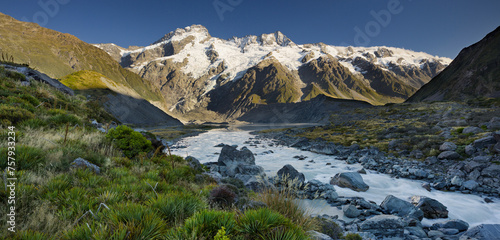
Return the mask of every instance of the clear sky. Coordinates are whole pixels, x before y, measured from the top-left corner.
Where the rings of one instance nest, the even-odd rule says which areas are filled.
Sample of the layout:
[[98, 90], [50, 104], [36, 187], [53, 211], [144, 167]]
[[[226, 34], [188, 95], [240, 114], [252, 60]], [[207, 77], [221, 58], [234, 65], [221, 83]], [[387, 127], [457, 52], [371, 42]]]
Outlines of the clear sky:
[[144, 46], [152, 43], [168, 32], [194, 24], [200, 24], [206, 26], [212, 36], [225, 39], [235, 36], [239, 37], [281, 31], [297, 44], [324, 42], [331, 45], [374, 46], [391, 46], [426, 52], [435, 55], [454, 58], [461, 49], [476, 42], [500, 25], [500, 1], [496, 0], [317, 0], [144, 0], [124, 0], [118, 1], [96, 0], [14, 0], [1, 2], [0, 11], [17, 19], [36, 22], [45, 27], [59, 31], [72, 34], [89, 43], [113, 43], [125, 47], [132, 45]]

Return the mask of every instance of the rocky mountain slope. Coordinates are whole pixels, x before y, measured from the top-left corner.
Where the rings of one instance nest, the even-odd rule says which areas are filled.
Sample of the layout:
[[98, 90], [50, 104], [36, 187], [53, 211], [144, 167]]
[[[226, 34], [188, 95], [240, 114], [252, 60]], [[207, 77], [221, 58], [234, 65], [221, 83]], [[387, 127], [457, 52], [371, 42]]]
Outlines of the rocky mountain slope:
[[430, 101], [453, 100], [462, 100], [470, 98], [485, 97], [500, 98], [500, 26], [497, 29], [487, 35], [480, 41], [462, 50], [449, 66], [427, 84], [425, 85], [410, 98], [407, 102]]
[[[136, 74], [123, 68], [111, 57], [104, 51], [90, 44], [86, 43], [71, 35], [40, 27], [36, 24], [18, 21], [11, 17], [0, 13], [0, 51], [5, 60], [28, 65], [46, 74], [52, 78], [61, 79], [68, 75], [79, 71], [86, 70], [94, 72], [94, 74], [80, 74], [73, 86], [75, 90], [91, 90], [93, 87], [98, 89], [104, 86], [115, 86], [115, 88], [107, 88], [114, 91], [107, 92], [115, 94], [125, 94], [138, 100], [146, 100], [161, 108], [164, 101], [162, 96], [156, 88]], [[106, 79], [107, 84], [101, 84], [101, 79]], [[94, 79], [95, 73], [102, 76], [95, 78]], [[169, 116], [165, 114], [161, 116]]]
[[312, 44], [298, 45], [280, 32], [255, 36], [236, 37], [226, 40], [212, 37], [204, 26], [194, 25], [186, 28], [175, 30], [147, 47], [131, 47], [127, 49], [111, 44], [98, 44], [94, 45], [107, 52], [124, 67], [133, 71], [149, 81], [162, 92], [170, 111], [174, 115], [190, 118], [208, 113], [220, 114], [233, 119], [262, 104], [302, 102], [309, 100], [321, 94], [333, 98], [361, 100], [375, 105], [404, 101], [448, 65], [452, 59], [437, 57], [424, 53], [389, 47], [339, 47], [322, 44]]

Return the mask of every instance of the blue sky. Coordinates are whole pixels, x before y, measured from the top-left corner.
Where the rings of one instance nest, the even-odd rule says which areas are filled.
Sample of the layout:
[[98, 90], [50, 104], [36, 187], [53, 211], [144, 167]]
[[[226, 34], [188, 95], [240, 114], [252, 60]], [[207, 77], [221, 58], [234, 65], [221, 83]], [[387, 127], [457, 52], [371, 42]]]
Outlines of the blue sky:
[[170, 31], [194, 24], [200, 24], [206, 26], [212, 36], [225, 39], [235, 36], [255, 35], [281, 31], [297, 44], [324, 42], [331, 45], [374, 46], [392, 46], [426, 52], [436, 55], [454, 58], [461, 49], [476, 42], [500, 25], [500, 0], [478, 0], [474, 1], [460, 0], [451, 1], [421, 0], [311, 0], [307, 1], [289, 0], [175, 0], [124, 0], [120, 1], [92, 0], [17, 0], [15, 1], [4, 1], [0, 7], [0, 11], [15, 18], [37, 22], [50, 29], [72, 34], [89, 43], [105, 43], [112, 42], [121, 46], [137, 45], [142, 46], [149, 45]]

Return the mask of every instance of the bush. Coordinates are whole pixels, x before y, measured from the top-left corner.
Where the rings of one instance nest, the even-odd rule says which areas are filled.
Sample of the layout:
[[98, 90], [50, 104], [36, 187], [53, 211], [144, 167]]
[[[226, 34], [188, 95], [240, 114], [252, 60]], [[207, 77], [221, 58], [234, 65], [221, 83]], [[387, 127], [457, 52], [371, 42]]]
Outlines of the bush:
[[219, 206], [223, 207], [227, 206], [231, 206], [234, 202], [236, 196], [235, 192], [226, 185], [220, 185], [211, 190], [209, 200], [213, 203]]
[[[238, 219], [238, 224], [237, 228], [239, 232], [243, 234], [247, 239], [269, 239], [269, 235], [275, 235], [277, 231], [282, 233], [280, 235], [286, 234], [284, 233], [297, 228], [291, 221], [282, 215], [269, 209], [265, 208], [263, 208], [256, 210], [249, 210], [245, 212], [245, 214]], [[305, 239], [305, 234], [299, 231], [293, 239]]]
[[81, 123], [80, 119], [74, 115], [70, 114], [58, 114], [56, 115], [51, 117], [46, 121], [50, 124], [53, 124], [57, 126], [68, 124], [73, 125], [71, 126], [78, 124], [80, 125]]
[[[40, 149], [32, 147], [26, 146], [17, 146], [16, 148], [15, 155], [11, 156], [15, 159], [15, 166], [16, 171], [27, 170], [35, 170], [41, 167], [44, 167], [46, 160], [46, 155], [44, 151]], [[1, 148], [0, 151], [2, 161], [0, 161], [0, 169], [5, 169], [7, 166], [8, 148]]]
[[190, 218], [186, 220], [184, 225], [176, 230], [171, 232], [167, 237], [167, 239], [213, 239], [214, 237], [222, 227], [225, 227], [226, 232], [229, 236], [234, 233], [235, 229], [235, 224], [234, 213], [230, 212], [219, 211], [213, 210], [202, 210], [194, 215]]
[[190, 217], [200, 210], [206, 208], [206, 204], [199, 198], [195, 196], [189, 195], [179, 194], [167, 196], [161, 195], [156, 199], [150, 201], [150, 206], [158, 211], [163, 219], [170, 225], [174, 225], [179, 224], [184, 222], [184, 220]]
[[0, 119], [4, 120], [8, 120], [6, 121], [2, 121], [2, 124], [6, 125], [15, 124], [25, 120], [32, 119], [36, 116], [31, 112], [25, 109], [15, 106], [4, 105], [0, 105]]
[[136, 156], [142, 152], [150, 152], [153, 148], [151, 142], [148, 140], [140, 133], [135, 131], [129, 127], [122, 125], [114, 129], [110, 129], [106, 136], [108, 140], [112, 141], [117, 148], [121, 149], [126, 157], [132, 158]]
[[48, 124], [45, 121], [38, 118], [34, 118], [36, 119], [29, 119], [22, 122], [19, 124], [23, 127], [38, 128], [40, 128], [45, 126]]

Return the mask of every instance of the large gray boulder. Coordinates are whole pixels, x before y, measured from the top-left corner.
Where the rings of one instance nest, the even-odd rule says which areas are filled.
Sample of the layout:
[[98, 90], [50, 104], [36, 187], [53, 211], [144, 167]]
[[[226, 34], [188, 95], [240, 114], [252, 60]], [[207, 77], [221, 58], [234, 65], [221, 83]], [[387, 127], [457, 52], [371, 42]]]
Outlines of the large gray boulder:
[[255, 158], [253, 154], [248, 148], [244, 147], [239, 150], [235, 147], [227, 145], [224, 145], [219, 156], [218, 160], [218, 164], [221, 166], [228, 166], [236, 164], [255, 165]]
[[390, 237], [403, 237], [405, 224], [402, 218], [397, 216], [389, 215], [379, 215], [368, 219], [360, 225], [360, 229], [363, 231], [372, 233], [377, 236]]
[[70, 168], [71, 169], [79, 169], [77, 168], [84, 169], [89, 169], [97, 174], [100, 174], [100, 167], [94, 164], [93, 164], [86, 160], [82, 158], [77, 158], [71, 163]]
[[439, 149], [441, 151], [455, 151], [457, 149], [457, 145], [455, 143], [451, 142], [446, 142], [442, 144]]
[[388, 195], [380, 205], [380, 206], [386, 213], [391, 214], [396, 214], [397, 216], [404, 217], [414, 218], [419, 220], [423, 220], [424, 215], [423, 211], [417, 208], [412, 204], [411, 203], [398, 198], [392, 195]]
[[473, 144], [474, 147], [478, 149], [482, 149], [490, 145], [496, 144], [497, 143], [496, 139], [492, 136], [488, 136], [474, 141]]
[[481, 224], [470, 229], [466, 232], [460, 237], [460, 240], [467, 240], [471, 239], [484, 240], [500, 240], [500, 224]]
[[438, 159], [442, 160], [445, 159], [452, 160], [459, 159], [460, 157], [460, 156], [457, 152], [453, 151], [445, 151], [443, 152], [438, 155]]
[[312, 230], [311, 230], [307, 232], [307, 235], [311, 238], [309, 239], [316, 240], [332, 240], [334, 239], [325, 234]]
[[362, 212], [353, 205], [351, 204], [348, 205], [344, 205], [342, 208], [344, 215], [345, 216], [349, 218], [354, 218], [358, 217], [361, 213]]
[[493, 117], [490, 121], [487, 127], [492, 130], [500, 129], [500, 117]]
[[187, 156], [185, 159], [191, 168], [192, 168], [197, 171], [201, 171], [203, 170], [202, 166], [199, 161], [199, 160], [194, 157], [191, 156]]
[[273, 187], [272, 186], [264, 177], [260, 176], [243, 174], [237, 174], [236, 173], [235, 178], [241, 180], [247, 188], [256, 192], [259, 192], [267, 188]]
[[331, 179], [330, 184], [339, 186], [340, 187], [345, 188], [349, 188], [355, 191], [360, 192], [364, 192], [368, 190], [369, 186], [364, 182], [362, 177], [359, 173], [355, 172], [346, 172], [342, 173], [337, 174]]
[[448, 220], [444, 222], [436, 223], [433, 224], [431, 228], [435, 230], [438, 229], [455, 229], [459, 231], [460, 232], [466, 231], [469, 227], [469, 224], [466, 222], [462, 220], [456, 219], [451, 219], [453, 220]]
[[277, 175], [280, 180], [294, 181], [297, 181], [298, 184], [303, 185], [305, 178], [304, 174], [297, 171], [292, 165], [288, 164], [284, 166], [277, 172]]
[[448, 212], [447, 207], [438, 201], [434, 199], [422, 196], [414, 196], [410, 198], [413, 205], [423, 211], [424, 215], [424, 217], [430, 219], [443, 218], [447, 218], [448, 216]]

